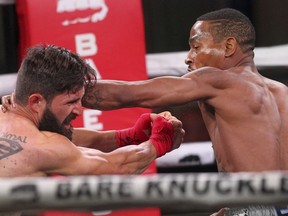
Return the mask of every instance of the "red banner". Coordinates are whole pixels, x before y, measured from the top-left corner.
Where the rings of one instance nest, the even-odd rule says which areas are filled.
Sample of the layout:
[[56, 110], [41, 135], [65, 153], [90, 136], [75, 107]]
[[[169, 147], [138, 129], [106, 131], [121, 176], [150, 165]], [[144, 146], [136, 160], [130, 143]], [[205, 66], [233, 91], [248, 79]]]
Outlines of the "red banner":
[[[124, 80], [136, 80], [147, 79], [145, 60], [145, 49], [143, 19], [141, 4], [140, 0], [69, 0], [16, 0], [16, 6], [19, 19], [20, 35], [20, 48], [21, 55], [24, 55], [26, 48], [39, 43], [44, 43], [53, 44], [65, 47], [78, 53], [90, 63], [95, 68], [98, 73], [98, 78]], [[83, 125], [93, 129], [102, 130], [123, 128], [128, 126], [143, 113], [151, 110], [137, 108], [127, 110], [123, 109], [114, 111], [105, 112], [97, 111], [84, 114]]]
[[[77, 53], [88, 61], [91, 66], [97, 71], [97, 78], [122, 80], [126, 80], [130, 81], [147, 79], [145, 60], [145, 47], [143, 18], [141, 0], [16, 0], [16, 8], [18, 16], [20, 33], [20, 53], [23, 57], [27, 48], [40, 43], [52, 44], [65, 47]], [[138, 117], [145, 112], [151, 112], [151, 109], [135, 108], [131, 108], [112, 111], [104, 111], [85, 109], [82, 116], [74, 122], [74, 126], [85, 127], [90, 129], [101, 130], [119, 129], [132, 126]], [[155, 163], [144, 173], [156, 173]], [[159, 210], [153, 210], [154, 214], [151, 214], [151, 210], [145, 215], [159, 215]], [[140, 212], [134, 213], [128, 212], [124, 215], [140, 215]]]

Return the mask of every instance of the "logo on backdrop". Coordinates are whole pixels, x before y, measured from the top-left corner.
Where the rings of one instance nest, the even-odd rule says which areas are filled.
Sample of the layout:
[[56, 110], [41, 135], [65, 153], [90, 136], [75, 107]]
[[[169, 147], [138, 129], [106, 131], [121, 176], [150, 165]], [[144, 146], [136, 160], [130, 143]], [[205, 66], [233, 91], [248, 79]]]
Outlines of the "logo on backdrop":
[[57, 3], [57, 13], [69, 13], [77, 11], [86, 11], [90, 10], [92, 14], [88, 15], [83, 16], [83, 17], [79, 16], [72, 19], [67, 19], [62, 22], [62, 26], [67, 26], [76, 24], [87, 23], [91, 22], [94, 23], [101, 21], [105, 19], [109, 10], [105, 2], [105, 0], [58, 0]]

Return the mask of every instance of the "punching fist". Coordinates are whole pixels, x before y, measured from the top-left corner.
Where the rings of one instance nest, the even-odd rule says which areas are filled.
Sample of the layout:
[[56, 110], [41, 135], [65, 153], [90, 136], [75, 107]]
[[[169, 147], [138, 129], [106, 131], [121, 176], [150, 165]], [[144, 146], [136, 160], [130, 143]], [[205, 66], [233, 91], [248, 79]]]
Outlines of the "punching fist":
[[164, 112], [159, 115], [153, 116], [152, 134], [149, 140], [151, 141], [155, 148], [157, 153], [157, 157], [160, 157], [173, 150], [174, 149], [178, 148], [183, 141], [183, 140], [185, 133], [184, 129], [182, 127], [182, 122], [173, 116], [168, 112]]
[[126, 145], [139, 144], [149, 139], [151, 132], [151, 122], [150, 113], [144, 113], [146, 114], [142, 114], [133, 127], [116, 131], [116, 139], [119, 147], [126, 146]]
[[[159, 114], [149, 113], [142, 114], [133, 127], [116, 131], [116, 139], [119, 147], [130, 145], [137, 145], [148, 140], [151, 135], [150, 139], [154, 140], [153, 143], [159, 147], [154, 147], [161, 153], [157, 154], [163, 156], [165, 153], [177, 148], [178, 148], [183, 141], [183, 138], [185, 133], [182, 127], [182, 122], [177, 119], [173, 116], [172, 116], [170, 112], [163, 112]], [[151, 128], [153, 123], [153, 129]], [[159, 145], [156, 143], [160, 143]], [[151, 134], [152, 129], [152, 136]]]

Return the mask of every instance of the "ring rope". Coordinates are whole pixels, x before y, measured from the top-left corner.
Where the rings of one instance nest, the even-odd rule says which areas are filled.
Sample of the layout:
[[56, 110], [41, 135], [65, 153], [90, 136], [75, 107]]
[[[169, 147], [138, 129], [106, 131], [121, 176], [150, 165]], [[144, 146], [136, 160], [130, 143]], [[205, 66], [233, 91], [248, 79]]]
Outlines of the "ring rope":
[[252, 173], [220, 173], [174, 174], [132, 175], [77, 176], [69, 177], [36, 177], [0, 178], [0, 212], [55, 209], [62, 210], [95, 210], [97, 211], [106, 210], [151, 207], [169, 207], [185, 209], [188, 211], [201, 211], [209, 209], [212, 210], [224, 207], [238, 207], [250, 205], [287, 205], [288, 201], [288, 172], [268, 172]]

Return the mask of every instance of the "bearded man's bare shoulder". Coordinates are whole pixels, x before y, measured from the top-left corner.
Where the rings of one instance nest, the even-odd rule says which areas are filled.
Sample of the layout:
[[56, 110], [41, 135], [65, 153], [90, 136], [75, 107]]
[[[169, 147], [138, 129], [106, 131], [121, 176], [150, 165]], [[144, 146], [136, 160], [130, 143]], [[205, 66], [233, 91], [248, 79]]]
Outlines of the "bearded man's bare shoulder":
[[66, 142], [70, 142], [68, 138], [63, 135], [62, 135], [58, 133], [47, 131], [41, 131], [39, 132], [43, 137], [43, 139], [45, 139], [49, 142], [57, 141]]

